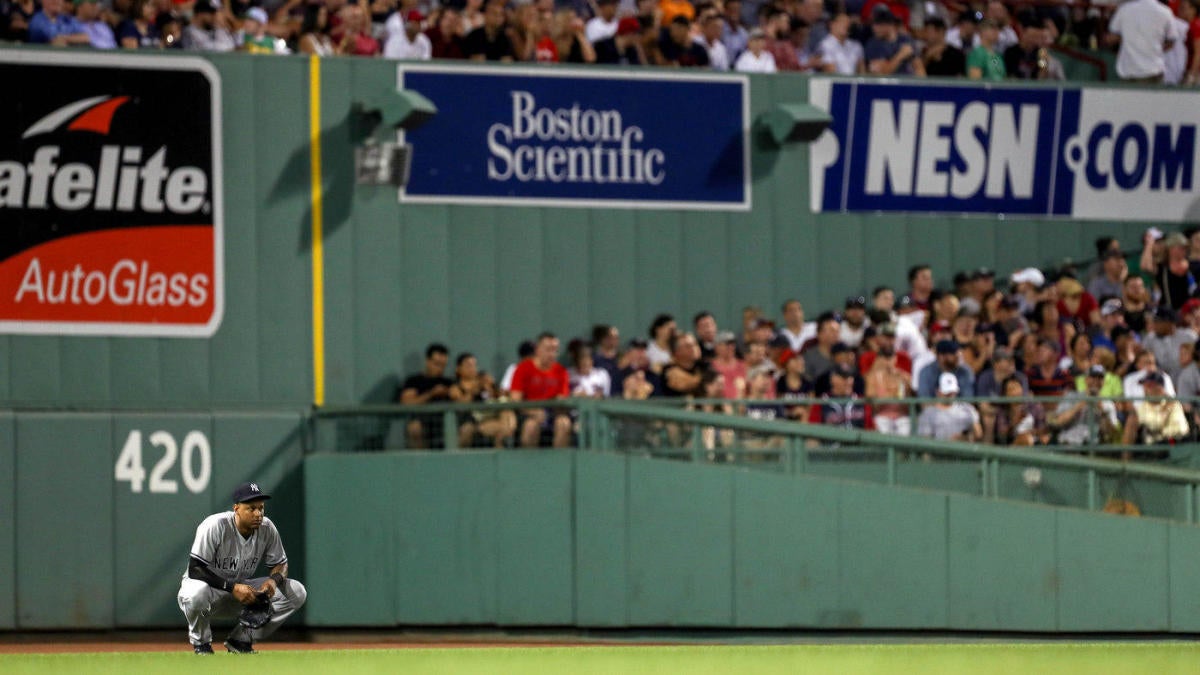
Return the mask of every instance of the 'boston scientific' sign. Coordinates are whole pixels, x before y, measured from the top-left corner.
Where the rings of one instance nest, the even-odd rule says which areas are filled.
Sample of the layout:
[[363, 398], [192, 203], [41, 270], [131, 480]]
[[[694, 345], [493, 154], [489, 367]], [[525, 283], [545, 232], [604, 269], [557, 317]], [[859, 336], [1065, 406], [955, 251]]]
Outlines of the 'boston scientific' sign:
[[471, 203], [554, 206], [748, 210], [750, 206], [748, 123], [748, 85], [745, 77], [503, 68], [469, 69], [404, 64], [399, 69], [399, 87], [427, 96], [440, 111], [429, 123], [405, 134], [413, 149], [411, 175], [400, 196], [405, 203]]

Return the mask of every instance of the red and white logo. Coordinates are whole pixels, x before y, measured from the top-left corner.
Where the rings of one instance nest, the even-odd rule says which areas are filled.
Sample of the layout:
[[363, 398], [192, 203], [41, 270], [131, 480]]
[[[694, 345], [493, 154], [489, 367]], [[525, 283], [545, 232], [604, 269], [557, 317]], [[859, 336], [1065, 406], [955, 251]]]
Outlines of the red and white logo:
[[90, 131], [104, 135], [108, 135], [114, 113], [129, 100], [129, 96], [97, 96], [84, 99], [65, 105], [42, 118], [25, 130], [21, 137], [25, 139], [38, 134], [52, 132], [70, 120], [68, 131]]

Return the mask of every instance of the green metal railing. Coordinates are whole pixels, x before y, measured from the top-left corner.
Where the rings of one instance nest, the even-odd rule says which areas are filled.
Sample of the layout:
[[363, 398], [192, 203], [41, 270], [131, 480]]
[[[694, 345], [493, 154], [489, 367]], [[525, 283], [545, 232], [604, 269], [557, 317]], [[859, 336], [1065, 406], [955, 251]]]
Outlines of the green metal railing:
[[[1023, 448], [943, 441], [789, 421], [769, 420], [684, 409], [707, 404], [800, 404], [804, 401], [682, 401], [655, 399], [646, 401], [567, 399], [553, 402], [554, 409], [571, 415], [575, 422], [572, 445], [585, 450], [608, 451], [694, 462], [720, 463], [784, 474], [823, 475], [972, 494], [993, 499], [1015, 499], [1097, 510], [1110, 498], [1133, 495], [1146, 515], [1197, 523], [1200, 473], [1191, 467], [1197, 444], [1143, 445], [1038, 446]], [[458, 423], [474, 413], [545, 408], [547, 402], [508, 403], [320, 408], [311, 415], [309, 452], [407, 450], [406, 424], [420, 418], [430, 429], [428, 449], [452, 452], [485, 448], [458, 448]], [[921, 400], [903, 399], [904, 404], [921, 404]], [[979, 399], [1004, 404], [1007, 399]]]

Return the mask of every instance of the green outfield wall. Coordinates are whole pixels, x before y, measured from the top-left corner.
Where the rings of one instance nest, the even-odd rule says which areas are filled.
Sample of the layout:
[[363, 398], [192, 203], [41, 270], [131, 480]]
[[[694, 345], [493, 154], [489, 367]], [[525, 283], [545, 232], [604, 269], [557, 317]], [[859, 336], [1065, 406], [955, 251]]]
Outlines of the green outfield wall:
[[[0, 335], [0, 588], [0, 630], [180, 626], [174, 595], [196, 523], [225, 504], [234, 484], [253, 478], [275, 491], [271, 505], [300, 578], [311, 581], [312, 626], [404, 624], [1005, 627], [1020, 630], [1192, 630], [1197, 621], [1183, 601], [1196, 585], [1183, 573], [1196, 545], [1192, 528], [1029, 506], [1013, 506], [815, 478], [799, 479], [589, 454], [369, 455], [303, 458], [309, 406], [389, 401], [401, 376], [418, 369], [425, 344], [434, 340], [476, 353], [489, 371], [508, 364], [519, 341], [546, 329], [574, 337], [599, 321], [620, 326], [626, 336], [642, 334], [655, 314], [713, 311], [723, 327], [735, 327], [743, 305], [760, 304], [773, 314], [786, 297], [803, 299], [810, 316], [880, 283], [903, 287], [908, 266], [928, 262], [944, 284], [954, 271], [984, 265], [1003, 271], [1089, 255], [1094, 237], [1114, 234], [1132, 249], [1146, 226], [1161, 223], [948, 216], [811, 213], [809, 206], [809, 149], [802, 144], [773, 145], [755, 131], [748, 146], [752, 207], [743, 211], [399, 203], [395, 189], [354, 184], [359, 105], [397, 87], [395, 61], [234, 55], [201, 56], [216, 72], [222, 149], [224, 311], [219, 327], [207, 338], [86, 336], [56, 332]], [[807, 101], [811, 81], [801, 75], [747, 76], [749, 121], [781, 104]], [[955, 562], [994, 553], [1004, 560], [1033, 532], [1041, 557], [998, 587], [979, 582]], [[86, 60], [83, 52], [5, 48], [3, 54], [33, 59], [49, 52]], [[947, 533], [981, 530], [991, 517], [997, 536], [975, 540]], [[146, 63], [146, 55], [119, 54], [129, 66]], [[989, 598], [1033, 598], [992, 606]]]
[[7, 413], [0, 416], [0, 598], [0, 629], [107, 629], [179, 625], [180, 615], [174, 601], [197, 526], [206, 515], [231, 508], [232, 489], [251, 476], [273, 491], [267, 514], [277, 523], [297, 578], [304, 578], [304, 531], [302, 501], [302, 414], [298, 412], [201, 412], [163, 413]]
[[1102, 632], [1194, 632], [1200, 629], [1194, 559], [1200, 552], [1200, 530], [1196, 526], [906, 488], [892, 488], [821, 477], [776, 475], [762, 471], [581, 451], [313, 455], [305, 460], [306, 550], [309, 589], [336, 588], [336, 592], [310, 592], [307, 619], [310, 626], [464, 625], [628, 627], [632, 626]]
[[[582, 335], [596, 321], [617, 324], [626, 335], [643, 334], [655, 314], [666, 310], [688, 321], [697, 310], [713, 310], [722, 326], [736, 327], [742, 306], [757, 303], [773, 314], [787, 297], [803, 300], [810, 315], [881, 283], [904, 287], [906, 270], [912, 263], [930, 263], [944, 284], [956, 270], [985, 265], [1003, 271], [1091, 255], [1094, 237], [1117, 234], [1129, 249], [1136, 247], [1146, 223], [920, 215], [814, 214], [809, 209], [808, 147], [800, 143], [776, 147], [755, 133], [750, 148], [752, 208], [744, 212], [399, 204], [395, 189], [354, 184], [355, 106], [397, 86], [396, 61], [328, 58], [318, 64], [323, 235], [324, 403], [341, 404], [389, 399], [397, 377], [419, 368], [423, 346], [434, 339], [477, 354], [487, 370], [507, 365], [518, 342], [546, 328], [567, 336]], [[18, 405], [107, 406], [306, 404], [314, 401], [311, 144], [309, 95], [313, 69], [304, 57], [204, 56], [219, 72], [222, 102], [225, 227], [225, 312], [212, 339], [126, 338], [10, 335], [0, 337], [0, 399]], [[807, 101], [806, 76], [749, 76], [751, 120], [781, 103]]]

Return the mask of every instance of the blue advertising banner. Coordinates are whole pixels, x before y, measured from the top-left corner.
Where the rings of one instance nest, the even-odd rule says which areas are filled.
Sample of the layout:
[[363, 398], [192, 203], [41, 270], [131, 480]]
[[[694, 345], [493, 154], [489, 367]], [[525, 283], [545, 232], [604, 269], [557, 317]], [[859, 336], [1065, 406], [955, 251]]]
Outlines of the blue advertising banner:
[[1200, 202], [1195, 194], [1196, 126], [1194, 95], [1167, 91], [1078, 89], [975, 85], [926, 85], [872, 81], [814, 80], [810, 89], [813, 104], [830, 112], [834, 122], [812, 150], [812, 210], [1018, 214], [1109, 220], [1195, 220], [1200, 214]]
[[403, 137], [414, 148], [410, 177], [399, 198], [404, 202], [473, 203], [559, 206], [747, 210], [751, 207], [748, 130], [748, 83], [746, 78], [682, 74], [577, 71], [558, 69], [490, 68], [470, 69], [405, 64], [399, 67], [399, 88], [420, 92], [439, 108], [435, 118]]

